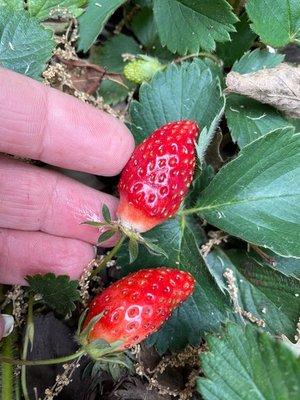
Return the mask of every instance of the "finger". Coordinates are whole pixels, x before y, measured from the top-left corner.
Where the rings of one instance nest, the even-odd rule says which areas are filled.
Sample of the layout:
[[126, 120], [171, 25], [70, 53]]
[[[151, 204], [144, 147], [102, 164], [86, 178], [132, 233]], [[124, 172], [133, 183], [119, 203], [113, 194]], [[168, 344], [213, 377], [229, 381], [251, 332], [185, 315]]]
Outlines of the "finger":
[[78, 279], [89, 262], [93, 259], [94, 255], [93, 246], [78, 240], [58, 237], [39, 232], [27, 232], [0, 228], [0, 282], [4, 284], [27, 284], [23, 277], [39, 273], [44, 274], [48, 272], [52, 272], [57, 275], [69, 275], [71, 279]]
[[[0, 156], [0, 227], [30, 231], [42, 231], [53, 235], [78, 239], [92, 244], [96, 243], [99, 233], [96, 228], [81, 223], [91, 219], [103, 221], [101, 210], [104, 203], [110, 210], [112, 216], [114, 218], [118, 200], [112, 196], [99, 192], [65, 176], [56, 172], [40, 168]], [[115, 241], [111, 240], [104, 245], [111, 245]]]
[[0, 69], [0, 151], [34, 159], [38, 159], [50, 164], [91, 173], [108, 176], [118, 174], [122, 169], [133, 151], [134, 141], [130, 132], [120, 121], [104, 112], [81, 102], [73, 97], [46, 86], [29, 78], [8, 70]]

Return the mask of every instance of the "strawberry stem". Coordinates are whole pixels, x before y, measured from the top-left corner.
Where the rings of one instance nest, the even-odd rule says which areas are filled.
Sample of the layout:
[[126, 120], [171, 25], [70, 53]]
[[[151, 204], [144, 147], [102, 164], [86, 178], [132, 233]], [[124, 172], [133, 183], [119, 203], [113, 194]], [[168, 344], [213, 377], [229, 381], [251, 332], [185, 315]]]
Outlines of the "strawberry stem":
[[70, 355], [52, 359], [38, 360], [24, 360], [9, 358], [11, 357], [0, 356], [0, 363], [7, 364], [29, 366], [47, 365], [51, 365], [55, 364], [64, 363], [78, 358], [84, 355], [85, 353], [85, 349], [81, 349], [76, 352]]
[[100, 272], [105, 268], [107, 263], [116, 255], [126, 238], [126, 237], [123, 233], [120, 238], [112, 250], [107, 253], [98, 265], [92, 272], [91, 276], [94, 276]]

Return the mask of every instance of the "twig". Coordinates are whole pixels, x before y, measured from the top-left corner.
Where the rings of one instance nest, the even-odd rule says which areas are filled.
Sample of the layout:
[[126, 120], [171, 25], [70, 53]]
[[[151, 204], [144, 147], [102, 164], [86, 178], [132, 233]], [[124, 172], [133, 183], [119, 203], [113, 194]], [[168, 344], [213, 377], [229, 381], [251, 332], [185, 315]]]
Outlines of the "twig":
[[63, 367], [63, 373], [56, 376], [56, 380], [53, 386], [50, 388], [45, 389], [45, 396], [43, 400], [53, 400], [54, 397], [58, 396], [61, 391], [72, 382], [72, 377], [75, 371], [80, 365], [80, 361], [81, 357], [78, 358], [78, 359], [69, 364], [64, 364]]
[[241, 306], [239, 305], [238, 296], [238, 288], [236, 284], [236, 279], [234, 275], [232, 270], [230, 268], [226, 268], [225, 272], [223, 274], [226, 280], [229, 294], [234, 306], [234, 312], [240, 316], [240, 317], [244, 317], [250, 321], [250, 322], [254, 323], [260, 327], [265, 327], [266, 324], [264, 320], [260, 319], [255, 316], [250, 312], [243, 310]]
[[207, 257], [213, 247], [222, 243], [223, 242], [227, 242], [228, 236], [222, 231], [211, 231], [207, 234], [211, 237], [210, 238], [206, 243], [201, 246], [201, 252], [203, 256], [203, 257]]
[[250, 243], [250, 248], [252, 248], [257, 254], [263, 258], [263, 260], [267, 262], [268, 264], [272, 266], [276, 266], [277, 263], [275, 259], [266, 254], [262, 249], [255, 245], [251, 244]]
[[136, 12], [142, 8], [138, 5], [135, 5], [129, 13], [125, 14], [125, 15], [115, 28], [114, 30], [114, 34], [119, 34], [122, 30], [125, 25], [131, 20]]
[[124, 79], [122, 74], [118, 73], [110, 72], [108, 73], [105, 68], [102, 67], [92, 63], [90, 63], [86, 61], [78, 59], [78, 60], [73, 59], [69, 60], [63, 58], [56, 54], [56, 58], [62, 63], [68, 66], [85, 68], [89, 68], [94, 70], [98, 72], [102, 75], [101, 80], [105, 77], [114, 81], [121, 84], [127, 88], [127, 87], [124, 83]]

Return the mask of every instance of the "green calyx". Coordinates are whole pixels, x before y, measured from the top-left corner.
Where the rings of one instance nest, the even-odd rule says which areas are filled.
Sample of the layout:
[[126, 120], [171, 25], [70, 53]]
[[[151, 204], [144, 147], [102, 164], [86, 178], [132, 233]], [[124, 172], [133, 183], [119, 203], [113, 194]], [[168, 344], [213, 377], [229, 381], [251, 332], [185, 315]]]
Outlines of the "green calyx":
[[140, 84], [145, 81], [149, 81], [153, 77], [155, 73], [165, 68], [165, 65], [161, 64], [158, 59], [148, 56], [140, 55], [135, 59], [127, 64], [124, 68], [124, 74], [127, 79], [135, 83]]
[[[76, 338], [81, 347], [81, 351], [88, 356], [94, 361], [101, 365], [102, 369], [106, 369], [108, 364], [118, 365], [126, 368], [130, 368], [130, 364], [123, 350], [121, 350], [123, 343], [122, 339], [112, 343], [105, 342], [107, 341], [100, 339], [89, 341], [89, 336], [94, 327], [100, 320], [103, 316], [103, 312], [91, 319], [91, 320], [86, 327], [82, 329], [82, 326], [88, 310], [86, 310], [81, 316], [79, 320]], [[111, 367], [107, 368], [111, 371]]]
[[112, 221], [108, 207], [103, 204], [102, 211], [104, 222], [102, 222], [91, 220], [86, 221], [83, 223], [105, 231], [99, 235], [97, 244], [99, 245], [112, 237], [117, 233], [121, 235], [120, 239], [112, 250], [106, 255], [98, 266], [93, 272], [94, 275], [99, 272], [105, 267], [107, 262], [111, 260], [113, 256], [115, 256], [126, 239], [129, 239], [128, 248], [131, 264], [137, 258], [139, 246], [140, 244], [146, 247], [151, 254], [157, 255], [161, 254], [168, 258], [168, 256], [163, 249], [162, 249], [157, 245], [155, 240], [143, 237], [139, 232], [125, 226], [119, 221]]

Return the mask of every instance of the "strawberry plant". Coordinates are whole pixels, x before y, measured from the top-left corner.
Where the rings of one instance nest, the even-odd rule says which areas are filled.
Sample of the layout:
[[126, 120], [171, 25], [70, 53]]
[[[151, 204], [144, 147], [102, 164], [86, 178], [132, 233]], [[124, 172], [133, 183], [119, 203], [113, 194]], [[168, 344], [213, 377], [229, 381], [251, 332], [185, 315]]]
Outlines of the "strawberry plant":
[[[15, 275], [7, 272], [7, 248], [17, 241], [15, 237], [2, 246], [1, 229], [14, 228], [5, 224], [6, 186], [0, 187], [0, 304], [5, 323], [0, 321], [0, 382], [2, 399], [107, 399], [154, 399], [295, 400], [300, 398], [300, 245], [300, 124], [299, 85], [300, 3], [292, 0], [197, 0], [0, 0], [0, 66], [28, 77], [26, 85], [32, 85], [32, 99], [39, 81], [78, 99], [115, 117], [127, 125], [135, 140], [135, 149], [117, 178], [93, 176], [92, 169], [78, 179], [119, 197], [115, 214], [106, 202], [87, 213], [90, 206], [84, 196], [80, 196], [81, 212], [73, 226], [69, 216], [59, 218], [51, 208], [43, 212], [54, 220], [49, 233], [55, 235], [58, 224], [63, 227], [66, 237], [73, 237], [68, 228], [75, 229], [73, 252], [78, 251], [82, 232], [90, 234], [97, 251], [95, 259], [81, 268], [82, 274], [77, 281], [64, 273], [54, 274], [47, 251], [38, 259], [49, 271], [36, 264], [18, 282], [23, 285], [9, 286]], [[57, 152], [74, 154], [78, 148], [88, 149], [76, 116], [78, 139], [70, 139], [70, 150], [54, 146]], [[47, 184], [49, 165], [64, 166], [39, 148], [38, 165]], [[36, 239], [35, 245], [14, 248], [15, 274], [18, 275], [18, 263], [26, 263], [25, 251], [40, 253]], [[16, 110], [17, 118], [35, 130], [43, 129], [35, 121], [35, 109], [28, 119]], [[62, 205], [65, 197], [70, 211], [77, 193], [70, 190], [55, 201]], [[2, 116], [0, 109], [0, 134], [5, 139], [6, 130], [1, 121], [15, 118], [12, 110]], [[56, 121], [65, 112], [63, 103], [50, 105]], [[3, 153], [25, 157], [25, 152], [10, 152], [4, 147]], [[31, 147], [29, 134], [19, 146]], [[16, 179], [18, 194], [24, 190], [23, 182]], [[86, 159], [76, 159], [80, 172]], [[25, 201], [34, 210], [30, 193]], [[67, 250], [62, 259], [74, 260]], [[121, 155], [114, 148], [116, 165]], [[86, 107], [86, 126], [90, 114]], [[18, 217], [18, 207], [14, 220], [27, 219]], [[13, 111], [14, 102], [6, 100]], [[93, 164], [102, 161], [93, 156]], [[14, 122], [11, 136], [18, 125]]]

